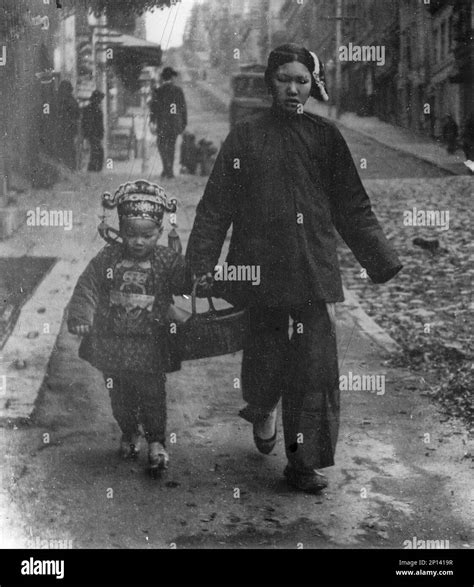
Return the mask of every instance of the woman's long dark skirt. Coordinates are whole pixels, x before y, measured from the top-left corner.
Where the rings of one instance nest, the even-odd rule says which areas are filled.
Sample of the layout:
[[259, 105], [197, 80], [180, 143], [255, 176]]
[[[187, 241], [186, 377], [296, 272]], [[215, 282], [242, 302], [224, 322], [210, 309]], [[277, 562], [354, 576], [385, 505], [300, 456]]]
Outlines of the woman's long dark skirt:
[[[290, 464], [303, 473], [333, 465], [339, 425], [340, 404], [338, 363], [335, 327], [329, 316], [326, 303], [318, 302], [290, 308], [250, 308], [251, 333], [243, 354], [242, 371], [243, 399], [257, 412], [267, 413], [273, 409], [281, 398], [286, 453]], [[293, 333], [290, 341], [288, 332], [289, 316], [293, 319]]]

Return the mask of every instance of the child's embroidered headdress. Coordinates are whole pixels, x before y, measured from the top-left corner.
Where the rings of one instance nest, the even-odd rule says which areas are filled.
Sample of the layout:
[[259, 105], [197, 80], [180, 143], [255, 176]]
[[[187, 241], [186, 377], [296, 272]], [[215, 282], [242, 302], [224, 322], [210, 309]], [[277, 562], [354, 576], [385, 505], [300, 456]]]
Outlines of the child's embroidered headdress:
[[124, 218], [143, 218], [152, 220], [161, 228], [164, 212], [173, 213], [177, 211], [177, 205], [176, 200], [168, 200], [163, 187], [141, 179], [133, 182], [128, 182], [123, 184], [118, 188], [113, 197], [109, 192], [105, 192], [102, 197], [102, 204], [104, 208], [111, 209], [116, 207], [120, 221]]

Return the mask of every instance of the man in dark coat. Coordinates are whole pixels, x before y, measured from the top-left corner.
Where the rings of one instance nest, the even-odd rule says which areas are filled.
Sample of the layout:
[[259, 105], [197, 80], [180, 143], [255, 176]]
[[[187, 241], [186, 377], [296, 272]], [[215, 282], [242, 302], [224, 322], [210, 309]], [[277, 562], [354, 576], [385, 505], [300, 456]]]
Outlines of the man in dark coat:
[[150, 122], [156, 126], [157, 136], [157, 144], [163, 165], [163, 171], [160, 177], [170, 178], [174, 177], [173, 169], [175, 152], [175, 148], [177, 137], [185, 130], [187, 123], [187, 110], [186, 103], [183, 91], [179, 86], [175, 85], [175, 80], [179, 73], [170, 67], [165, 67], [162, 72], [161, 77], [162, 85], [158, 88], [154, 90], [152, 99], [150, 105]]
[[104, 135], [104, 128], [103, 113], [101, 107], [101, 103], [105, 96], [102, 92], [95, 90], [91, 96], [89, 105], [83, 109], [82, 120], [82, 129], [84, 137], [88, 140], [90, 147], [90, 159], [88, 167], [88, 171], [99, 172], [103, 169], [104, 153], [102, 142]]
[[[249, 307], [251, 334], [243, 353], [242, 376], [243, 397], [248, 404], [239, 414], [253, 424], [254, 442], [262, 453], [269, 454], [276, 442], [276, 407], [281, 397], [283, 402], [283, 424], [288, 465], [284, 471], [288, 483], [299, 490], [315, 493], [327, 485], [326, 477], [315, 469], [333, 466], [339, 423], [339, 380], [333, 304], [344, 300], [336, 248], [335, 227], [374, 283], [385, 283], [401, 269], [400, 261], [385, 237], [375, 216], [345, 141], [336, 126], [327, 120], [304, 112], [303, 106], [309, 96], [327, 101], [323, 69], [317, 57], [302, 47], [291, 44], [277, 48], [270, 54], [266, 75], [267, 84], [273, 96], [273, 108], [253, 119], [238, 123], [224, 142], [198, 207], [187, 250], [187, 259], [194, 274], [201, 278], [203, 295], [205, 281], [214, 279], [213, 292], [234, 304]], [[226, 268], [254, 267], [259, 280], [218, 282], [214, 272], [228, 230], [232, 224], [232, 234]], [[289, 316], [293, 321], [293, 336], [288, 338]]]

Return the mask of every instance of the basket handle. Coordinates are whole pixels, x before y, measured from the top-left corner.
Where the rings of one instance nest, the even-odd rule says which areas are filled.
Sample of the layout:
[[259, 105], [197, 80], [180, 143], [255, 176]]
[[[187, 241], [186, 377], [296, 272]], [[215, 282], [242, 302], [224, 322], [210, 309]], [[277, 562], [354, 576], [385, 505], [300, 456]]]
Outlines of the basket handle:
[[[196, 295], [197, 287], [201, 278], [202, 277], [197, 277], [193, 285], [192, 294], [192, 316], [195, 316], [197, 314], [196, 307]], [[209, 311], [212, 312], [216, 312], [211, 296], [207, 296], [207, 298], [209, 306]]]

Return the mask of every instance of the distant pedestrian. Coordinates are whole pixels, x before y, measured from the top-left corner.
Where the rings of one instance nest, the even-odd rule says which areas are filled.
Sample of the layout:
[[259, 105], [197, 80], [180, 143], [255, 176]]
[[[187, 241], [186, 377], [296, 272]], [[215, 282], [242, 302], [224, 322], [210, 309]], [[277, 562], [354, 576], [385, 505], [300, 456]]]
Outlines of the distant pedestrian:
[[447, 115], [444, 120], [444, 123], [442, 131], [443, 133], [443, 139], [447, 146], [447, 152], [451, 154], [455, 152], [457, 147], [458, 126], [454, 119], [451, 115]]
[[215, 161], [218, 150], [211, 141], [205, 139], [201, 139], [198, 143], [198, 160], [200, 168], [200, 172], [201, 176], [207, 176], [210, 174]]
[[66, 80], [60, 83], [58, 91], [58, 104], [57, 117], [56, 140], [56, 151], [58, 159], [64, 163], [69, 169], [76, 170], [77, 164], [77, 160], [75, 140], [78, 134], [79, 128], [80, 109], [78, 104], [73, 95], [73, 89], [72, 84]]
[[195, 174], [198, 163], [198, 157], [199, 149], [195, 141], [195, 135], [186, 131], [183, 133], [180, 154], [181, 173], [186, 173]]
[[88, 166], [88, 171], [99, 172], [103, 169], [104, 153], [102, 142], [104, 135], [104, 128], [103, 113], [101, 107], [101, 103], [105, 96], [102, 92], [95, 90], [91, 96], [89, 105], [83, 109], [82, 120], [82, 129], [84, 138], [88, 140], [90, 147], [90, 160]]
[[168, 466], [169, 457], [165, 447], [166, 429], [166, 395], [165, 384], [170, 358], [167, 340], [169, 325], [167, 316], [173, 296], [189, 292], [185, 286], [185, 264], [182, 256], [170, 248], [156, 244], [163, 232], [162, 221], [164, 212], [176, 212], [176, 205], [168, 200], [162, 187], [143, 180], [122, 184], [112, 197], [107, 192], [103, 197], [103, 204], [111, 208], [116, 206], [118, 211], [121, 242], [106, 246], [92, 259], [79, 279], [68, 308], [68, 328], [71, 333], [84, 336], [79, 349], [79, 356], [101, 371], [110, 394], [113, 414], [122, 431], [120, 449], [122, 458], [136, 458], [139, 451], [141, 424], [149, 445], [149, 463], [152, 474]]
[[150, 122], [156, 126], [157, 145], [163, 164], [163, 170], [161, 177], [166, 178], [170, 178], [174, 177], [173, 168], [174, 162], [176, 141], [178, 136], [184, 131], [187, 125], [187, 110], [185, 98], [183, 90], [174, 83], [179, 73], [170, 67], [165, 67], [162, 72], [161, 77], [161, 86], [154, 91], [150, 105]]

